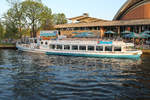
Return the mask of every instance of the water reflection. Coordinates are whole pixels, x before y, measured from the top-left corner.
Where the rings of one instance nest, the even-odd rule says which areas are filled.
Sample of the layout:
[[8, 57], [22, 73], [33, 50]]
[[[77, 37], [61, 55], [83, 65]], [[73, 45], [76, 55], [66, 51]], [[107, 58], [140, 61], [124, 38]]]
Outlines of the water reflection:
[[23, 52], [19, 52], [14, 50], [0, 50], [0, 92], [0, 99], [3, 100], [9, 99], [18, 100], [58, 100], [56, 99], [65, 100], [78, 100], [82, 99], [91, 100], [95, 99], [106, 100], [146, 100], [150, 99], [150, 73], [149, 75], [150, 70], [149, 66], [150, 62], [148, 60], [150, 57], [145, 56], [140, 59], [136, 60], [130, 59], [115, 59], [93, 58], [74, 57], [54, 56], [48, 56], [41, 54], [35, 54]]

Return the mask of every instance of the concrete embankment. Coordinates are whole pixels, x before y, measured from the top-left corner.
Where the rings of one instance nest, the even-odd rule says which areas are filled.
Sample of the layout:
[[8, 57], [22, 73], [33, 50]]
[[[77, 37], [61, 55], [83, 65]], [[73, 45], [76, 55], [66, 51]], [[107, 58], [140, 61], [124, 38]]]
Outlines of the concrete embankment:
[[0, 44], [0, 49], [16, 49], [16, 45], [10, 44], [9, 45], [5, 44]]
[[150, 54], [150, 49], [144, 49], [142, 50], [143, 54]]

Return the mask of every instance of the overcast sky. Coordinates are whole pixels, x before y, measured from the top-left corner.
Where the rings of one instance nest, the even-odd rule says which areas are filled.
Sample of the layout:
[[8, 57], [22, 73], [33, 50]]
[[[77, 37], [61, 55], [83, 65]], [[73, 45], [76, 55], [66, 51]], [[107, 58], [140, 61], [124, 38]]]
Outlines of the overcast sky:
[[[120, 8], [126, 1], [127, 0], [42, 0], [43, 3], [50, 8], [51, 8], [53, 13], [63, 13], [61, 12], [65, 13], [66, 17], [69, 18], [82, 15], [83, 13], [87, 13], [92, 17], [94, 17], [108, 20], [112, 20], [115, 15]], [[7, 0], [0, 0], [1, 1], [0, 6], [0, 14], [1, 18], [4, 12], [5, 13], [9, 8], [9, 6], [7, 2], [5, 1]]]

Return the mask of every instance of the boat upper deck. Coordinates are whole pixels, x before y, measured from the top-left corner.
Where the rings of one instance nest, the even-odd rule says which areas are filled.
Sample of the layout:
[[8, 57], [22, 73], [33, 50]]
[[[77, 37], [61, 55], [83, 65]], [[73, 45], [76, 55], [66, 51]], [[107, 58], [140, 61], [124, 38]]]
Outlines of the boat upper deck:
[[[83, 40], [79, 39], [65, 39], [61, 40], [42, 40], [42, 42], [47, 42], [46, 43], [47, 44], [58, 44], [65, 45], [63, 44], [68, 45], [106, 45], [121, 46], [126, 46], [127, 44], [125, 42], [121, 41], [105, 40], [95, 39], [89, 39], [91, 40], [87, 39], [81, 39]], [[45, 44], [43, 43], [41, 43], [43, 44]]]

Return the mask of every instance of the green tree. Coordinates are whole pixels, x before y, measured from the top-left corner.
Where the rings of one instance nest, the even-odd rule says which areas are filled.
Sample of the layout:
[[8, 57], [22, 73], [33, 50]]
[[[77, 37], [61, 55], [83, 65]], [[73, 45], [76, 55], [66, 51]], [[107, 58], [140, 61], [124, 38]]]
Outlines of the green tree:
[[37, 33], [39, 26], [40, 28], [41, 15], [44, 10], [44, 7], [42, 3], [40, 2], [39, 2], [32, 0], [27, 0], [21, 3], [21, 4], [23, 8], [24, 13], [26, 17], [26, 21], [29, 27], [31, 27], [31, 31], [32, 29], [31, 33], [31, 37], [36, 37], [36, 31]]
[[4, 27], [0, 21], [0, 42], [4, 37]]
[[66, 17], [64, 13], [60, 13], [56, 14], [53, 14], [53, 23], [56, 25], [60, 24], [64, 24], [68, 22], [67, 21]]
[[[6, 12], [8, 13], [4, 14], [4, 17], [6, 26], [8, 26], [7, 28], [12, 28], [10, 27], [9, 27], [9, 23], [11, 25], [15, 25], [12, 27], [15, 27], [17, 33], [15, 33], [13, 34], [16, 36], [15, 34], [17, 34], [17, 35], [19, 38], [22, 37], [23, 34], [22, 29], [25, 28], [26, 23], [23, 8], [22, 10], [22, 6], [18, 0], [14, 2], [13, 1], [15, 0], [8, 0], [9, 4], [10, 2], [11, 8]], [[11, 29], [9, 30], [10, 29], [6, 29], [10, 31], [8, 32], [11, 32]], [[14, 31], [15, 30], [12, 30], [12, 34]]]
[[40, 18], [41, 22], [40, 20], [41, 24], [41, 29], [46, 30], [50, 30], [54, 29], [53, 24], [53, 18], [51, 9], [45, 6], [42, 13], [41, 12]]
[[[61, 13], [57, 14], [52, 14], [52, 13], [51, 9], [46, 6], [44, 6], [41, 0], [23, 0], [25, 1], [17, 0], [7, 0], [11, 7], [4, 15], [6, 29], [7, 30], [6, 32], [7, 34], [5, 35], [12, 37], [12, 34], [14, 34], [13, 36], [21, 37], [27, 32], [28, 34], [29, 32], [31, 37], [36, 37], [36, 34], [40, 29], [45, 30], [50, 30], [54, 29], [53, 25], [62, 24], [68, 23], [67, 22], [65, 15], [66, 14]], [[10, 26], [11, 25], [13, 26]]]
[[15, 38], [19, 38], [19, 34], [17, 34], [18, 32], [18, 30], [15, 24], [16, 23], [10, 22], [6, 22], [5, 24], [6, 28], [6, 32], [5, 33], [4, 38], [14, 39]]

